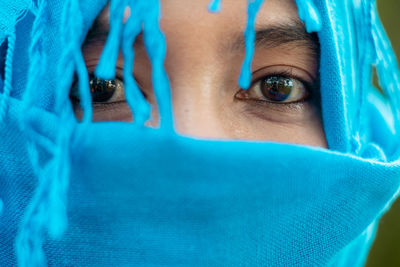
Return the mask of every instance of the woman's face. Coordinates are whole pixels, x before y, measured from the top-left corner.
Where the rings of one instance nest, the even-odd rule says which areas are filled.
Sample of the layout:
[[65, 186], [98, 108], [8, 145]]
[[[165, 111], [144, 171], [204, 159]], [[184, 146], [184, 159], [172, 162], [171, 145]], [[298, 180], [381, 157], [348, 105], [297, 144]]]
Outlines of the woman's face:
[[[247, 1], [223, 0], [221, 13], [213, 14], [206, 11], [210, 0], [162, 0], [162, 13], [161, 28], [166, 37], [167, 51], [165, 66], [170, 82], [176, 131], [184, 135], [203, 138], [261, 140], [303, 144], [325, 147], [327, 146], [321, 120], [319, 89], [319, 47], [317, 37], [306, 33], [303, 25], [299, 19], [296, 6], [293, 0], [266, 0], [261, 8], [256, 21], [256, 36], [255, 51], [252, 67], [252, 84], [248, 90], [242, 89], [237, 85], [245, 53], [243, 34], [247, 20]], [[111, 94], [93, 96], [94, 121], [132, 121], [130, 110], [124, 98], [122, 77], [123, 57], [120, 56], [117, 63], [117, 77], [111, 88]], [[134, 45], [135, 53], [134, 76], [144, 95], [152, 106], [152, 118], [147, 122], [147, 126], [158, 126], [158, 113], [151, 78], [151, 65], [140, 37]], [[108, 30], [109, 11], [107, 7], [97, 19], [83, 46], [83, 52], [87, 67], [90, 73], [94, 71], [99, 60]], [[75, 112], [78, 117], [82, 117], [82, 112], [76, 104]], [[103, 81], [92, 79], [91, 87]], [[125, 17], [129, 16], [128, 9]]]

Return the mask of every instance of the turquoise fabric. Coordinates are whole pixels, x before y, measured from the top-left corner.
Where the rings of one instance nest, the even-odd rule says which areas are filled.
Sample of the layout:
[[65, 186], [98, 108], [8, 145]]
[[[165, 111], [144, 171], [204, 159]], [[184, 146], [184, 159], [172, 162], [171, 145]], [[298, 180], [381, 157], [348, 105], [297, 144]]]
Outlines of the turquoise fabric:
[[[329, 149], [270, 142], [200, 140], [181, 136], [174, 132], [168, 78], [162, 66], [166, 50], [164, 37], [159, 28], [160, 4], [158, 0], [111, 1], [111, 34], [95, 74], [109, 79], [114, 76], [116, 55], [120, 46], [127, 62], [124, 72], [127, 100], [135, 117], [135, 123], [108, 122], [92, 123], [88, 78], [80, 48], [88, 29], [107, 1], [97, 0], [10, 1], [0, 0], [0, 39], [2, 54], [0, 113], [0, 266], [174, 266], [178, 265], [195, 266], [359, 266], [364, 264], [380, 218], [399, 194], [400, 182], [400, 148], [399, 143], [400, 121], [400, 77], [395, 57], [377, 15], [375, 2], [371, 0], [296, 0], [300, 16], [309, 32], [317, 31], [321, 46], [320, 66], [323, 122]], [[143, 99], [131, 74], [134, 56], [131, 45], [140, 29], [144, 24], [144, 39], [153, 67], [155, 91], [161, 114], [161, 129], [146, 128], [143, 124], [149, 113], [148, 103]], [[249, 23], [246, 32], [246, 57], [239, 83], [245, 88], [250, 78], [248, 63], [253, 54], [254, 18], [262, 0], [248, 0]], [[81, 124], [75, 119], [68, 97], [74, 71], [78, 74], [85, 116]], [[376, 65], [384, 95], [371, 86], [371, 66]], [[131, 5], [133, 15], [123, 27], [120, 22], [125, 4]], [[224, 7], [224, 1], [212, 1], [208, 7], [212, 13]]]

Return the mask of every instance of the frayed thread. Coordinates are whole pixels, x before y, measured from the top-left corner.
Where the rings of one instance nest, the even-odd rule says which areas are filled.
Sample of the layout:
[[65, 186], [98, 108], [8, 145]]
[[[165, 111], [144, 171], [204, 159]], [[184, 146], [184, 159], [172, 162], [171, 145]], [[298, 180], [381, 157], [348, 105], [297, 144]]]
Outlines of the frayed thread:
[[120, 47], [123, 28], [123, 20], [125, 8], [125, 0], [112, 0], [110, 4], [110, 28], [109, 35], [106, 42], [104, 49], [102, 53], [97, 67], [95, 71], [96, 76], [99, 77], [110, 80], [114, 79], [115, 77], [116, 66]]
[[143, 14], [141, 2], [135, 1], [131, 1], [129, 6], [131, 13], [125, 25], [122, 40], [122, 50], [124, 58], [124, 66], [123, 71], [125, 91], [125, 95], [127, 102], [129, 105], [136, 125], [143, 125], [149, 119], [151, 110], [150, 104], [147, 101], [141, 92], [133, 76], [134, 62], [135, 56], [133, 46], [135, 40], [142, 30], [142, 20], [138, 18]]
[[[45, 259], [42, 247], [44, 231], [44, 226], [47, 220], [47, 208], [44, 201], [42, 201], [43, 196], [48, 189], [42, 185], [45, 181], [41, 174], [47, 170], [41, 169], [39, 165], [37, 146], [35, 140], [40, 135], [33, 129], [33, 123], [29, 116], [22, 116], [21, 125], [22, 131], [32, 133], [28, 136], [28, 154], [35, 174], [37, 174], [39, 179], [39, 185], [36, 189], [32, 198], [27, 207], [23, 216], [15, 242], [15, 246], [18, 264], [20, 266], [41, 266], [45, 265]], [[31, 36], [32, 41], [29, 51], [29, 55], [31, 60], [28, 75], [29, 77], [25, 94], [23, 97], [23, 105], [22, 109], [24, 114], [30, 114], [30, 110], [33, 106], [36, 87], [37, 83], [42, 79], [44, 71], [44, 67], [39, 67], [45, 65], [46, 59], [43, 47], [43, 35], [45, 27], [47, 1], [42, 0], [37, 2], [36, 17], [33, 24]], [[45, 148], [50, 151], [54, 148], [50, 146]]]
[[128, 2], [132, 13], [126, 24], [122, 25], [124, 12], [126, 7], [121, 0], [111, 1], [110, 16], [110, 23], [111, 27], [109, 36], [106, 43], [106, 46], [101, 56], [99, 64], [95, 72], [97, 76], [106, 79], [113, 79], [115, 76], [115, 65], [118, 58], [120, 48], [122, 47], [122, 51], [125, 58], [124, 71], [124, 78], [127, 101], [132, 111], [136, 125], [143, 124], [149, 118], [150, 112], [150, 106], [142, 95], [137, 85], [132, 76], [134, 53], [132, 49], [132, 45], [138, 35], [143, 31], [144, 44], [152, 65], [152, 80], [155, 94], [159, 109], [160, 117], [160, 128], [168, 132], [173, 132], [173, 121], [170, 86], [168, 77], [164, 68], [164, 62], [166, 54], [166, 42], [164, 34], [161, 31], [159, 26], [161, 14], [160, 0], [131, 0]]
[[[57, 79], [61, 84], [56, 94], [55, 114], [62, 123], [63, 129], [59, 128], [54, 142], [48, 140], [33, 128], [34, 119], [23, 120], [23, 125], [29, 134], [28, 151], [35, 173], [38, 177], [38, 185], [30, 202], [29, 202], [21, 222], [15, 244], [17, 257], [19, 266], [46, 266], [46, 261], [43, 249], [43, 243], [47, 232], [52, 239], [60, 238], [67, 228], [67, 214], [66, 207], [70, 168], [70, 159], [69, 150], [71, 137], [75, 123], [75, 119], [70, 109], [68, 100], [69, 86], [65, 81], [65, 75], [72, 77], [75, 66], [78, 70], [78, 74], [83, 81], [81, 86], [86, 86], [83, 90], [87, 90], [89, 106], [91, 106], [88, 84], [88, 79], [83, 79], [87, 74], [83, 60], [79, 61], [81, 55], [79, 41], [77, 34], [79, 19], [81, 15], [78, 0], [68, 0], [64, 8], [63, 17], [62, 32], [65, 48], [69, 55], [65, 55], [56, 74], [64, 79]], [[47, 1], [38, 1], [37, 16], [34, 22], [32, 33], [32, 43], [30, 51], [31, 62], [27, 92], [24, 96], [25, 112], [29, 113], [29, 109], [33, 108], [33, 102], [38, 83], [44, 72], [45, 63], [47, 58], [43, 46], [43, 35], [46, 17]], [[37, 153], [41, 147], [49, 152], [49, 159], [40, 167]], [[80, 53], [72, 53], [77, 49]]]
[[56, 96], [56, 113], [60, 114], [65, 111], [64, 107], [70, 104], [69, 98], [70, 84], [75, 70], [77, 71], [79, 87], [80, 104], [84, 112], [82, 122], [86, 124], [90, 123], [92, 119], [92, 102], [89, 85], [89, 79], [84, 60], [81, 52], [80, 41], [78, 34], [81, 30], [81, 27], [83, 20], [78, 1], [72, 0], [68, 0], [65, 5], [61, 23], [61, 40], [64, 47], [57, 73], [59, 80], [58, 92]]
[[[30, 66], [28, 72], [28, 80], [25, 92], [23, 98], [23, 109], [24, 113], [30, 114], [26, 112], [32, 107], [35, 100], [35, 96], [37, 85], [44, 75], [45, 68], [41, 66], [46, 66], [47, 58], [44, 52], [43, 41], [42, 37], [44, 32], [47, 19], [45, 11], [45, 7], [48, 3], [44, 0], [39, 0], [34, 8], [32, 8], [36, 10], [36, 17], [33, 23], [31, 35], [31, 44], [29, 50]], [[21, 125], [24, 131], [25, 125], [29, 125], [26, 120], [22, 120]], [[27, 119], [24, 115], [23, 118]]]
[[152, 81], [154, 86], [154, 90], [159, 109], [160, 117], [160, 128], [167, 132], [173, 131], [173, 117], [172, 110], [170, 86], [168, 77], [164, 68], [164, 62], [166, 54], [166, 39], [160, 28], [161, 8], [160, 0], [141, 0], [143, 7], [144, 14], [142, 16], [143, 22], [144, 42], [147, 52], [152, 63], [152, 74], [153, 72]]
[[7, 52], [5, 64], [5, 72], [4, 70], [5, 76], [3, 89], [3, 93], [0, 96], [0, 123], [4, 122], [8, 106], [8, 100], [10, 96], [12, 89], [12, 69], [14, 53], [15, 48], [16, 36], [15, 29], [14, 29], [8, 38], [7, 48]]
[[222, 0], [211, 0], [211, 1], [208, 6], [208, 10], [213, 13], [217, 13], [221, 11], [221, 4]]
[[251, 83], [252, 74], [251, 67], [252, 62], [254, 54], [255, 30], [255, 23], [256, 17], [260, 8], [264, 1], [265, 0], [248, 0], [248, 5], [247, 14], [248, 12], [247, 24], [244, 35], [245, 35], [245, 42], [246, 54], [244, 59], [238, 84], [243, 89], [248, 89]]
[[322, 21], [321, 16], [318, 10], [312, 0], [296, 0], [296, 2], [298, 9], [298, 13], [300, 18], [304, 23], [306, 27], [306, 31], [309, 33], [315, 32], [319, 32], [322, 28]]

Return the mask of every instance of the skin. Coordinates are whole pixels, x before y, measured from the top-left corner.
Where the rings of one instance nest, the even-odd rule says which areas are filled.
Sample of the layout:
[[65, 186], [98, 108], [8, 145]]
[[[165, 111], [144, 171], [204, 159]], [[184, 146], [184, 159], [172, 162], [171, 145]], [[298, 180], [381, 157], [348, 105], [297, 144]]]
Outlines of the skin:
[[[264, 39], [258, 34], [260, 41], [256, 46], [252, 67], [252, 86], [246, 91], [240, 88], [237, 83], [245, 53], [242, 37], [246, 25], [247, 9], [247, 1], [224, 0], [221, 13], [213, 14], [207, 11], [208, 0], [183, 1], [179, 0], [162, 0], [162, 13], [161, 28], [166, 37], [167, 51], [165, 66], [170, 82], [176, 131], [183, 135], [199, 138], [224, 139], [259, 140], [304, 144], [314, 146], [327, 147], [321, 118], [318, 81], [319, 57], [319, 47], [313, 38], [305, 33], [304, 27], [298, 17], [297, 8], [293, 0], [267, 0], [262, 6], [256, 20], [256, 30], [260, 32], [279, 26], [290, 35], [295, 27], [300, 32], [295, 40], [284, 41], [264, 33]], [[303, 94], [305, 99], [286, 104], [270, 101], [258, 92], [258, 80], [281, 72], [310, 84]], [[157, 105], [151, 83], [151, 64], [142, 45], [138, 41], [134, 47], [136, 55], [134, 67], [134, 77], [152, 107], [152, 119], [145, 123], [151, 127], [156, 127], [158, 123]], [[93, 72], [100, 57], [108, 27], [109, 9], [105, 8], [99, 16], [93, 30], [89, 34], [83, 46], [83, 54], [89, 72]], [[133, 120], [128, 106], [122, 98], [113, 103], [93, 103], [95, 121], [106, 121], [110, 120], [127, 121]], [[117, 77], [122, 77], [123, 57], [120, 56], [117, 63]], [[76, 105], [75, 111], [78, 118], [82, 116], [82, 110]], [[129, 17], [129, 9], [124, 16]], [[300, 80], [296, 85], [303, 84]]]

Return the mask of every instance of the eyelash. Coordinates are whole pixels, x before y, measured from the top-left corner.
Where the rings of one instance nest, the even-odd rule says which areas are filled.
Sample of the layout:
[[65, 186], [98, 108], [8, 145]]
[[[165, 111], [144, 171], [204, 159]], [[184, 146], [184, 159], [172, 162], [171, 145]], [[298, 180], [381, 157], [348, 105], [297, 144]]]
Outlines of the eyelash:
[[[292, 68], [288, 68], [284, 70], [272, 71], [265, 75], [256, 79], [251, 83], [250, 88], [251, 88], [261, 81], [269, 77], [273, 77], [274, 76], [278, 77], [294, 79], [302, 83], [307, 91], [309, 95], [298, 101], [286, 102], [272, 101], [257, 99], [251, 99], [253, 98], [245, 99], [239, 99], [241, 100], [250, 101], [261, 105], [268, 106], [274, 105], [283, 107], [284, 105], [288, 108], [293, 107], [297, 107], [301, 104], [305, 103], [309, 101], [313, 98], [315, 83], [315, 81], [311, 82], [307, 81], [298, 75], [294, 75]], [[106, 108], [118, 105], [124, 101], [120, 101], [116, 102], [99, 102], [93, 103], [93, 106], [99, 108]], [[79, 104], [79, 100], [71, 98], [72, 102], [75, 104]], [[123, 78], [118, 75], [117, 74], [116, 78], [123, 82]], [[235, 95], [235, 99], [238, 93], [244, 89], [240, 89]], [[142, 92], [144, 91], [140, 88]], [[76, 81], [73, 83], [76, 84]]]
[[[71, 87], [70, 95], [70, 99], [73, 105], [75, 106], [79, 105], [80, 101], [79, 96], [78, 97], [73, 95], [73, 89], [77, 89], [76, 91], [79, 95], [79, 88], [78, 90], [77, 88], [78, 84], [78, 81], [76, 77]], [[92, 100], [92, 106], [96, 108], [106, 108], [116, 106], [126, 101], [122, 101], [110, 102], [93, 102]], [[119, 75], [117, 73], [114, 80], [118, 80], [122, 82], [122, 86], [123, 84], [123, 78]], [[90, 81], [95, 78], [94, 72], [90, 72], [89, 74], [88, 72], [89, 77], [89, 81]], [[142, 93], [144, 92], [141, 89]], [[123, 90], [125, 90], [124, 87]]]
[[264, 75], [264, 76], [255, 80], [251, 85], [253, 85], [261, 80], [271, 76], [277, 76], [282, 77], [295, 79], [301, 82], [305, 85], [306, 89], [312, 91], [310, 90], [313, 86], [313, 82], [306, 81], [306, 80], [301, 77], [297, 75], [294, 75], [292, 70], [290, 69], [286, 69], [288, 70], [278, 71], [274, 71], [270, 73], [267, 74], [269, 75]]
[[[307, 81], [303, 78], [298, 75], [293, 74], [293, 68], [287, 68], [284, 70], [280, 70], [272, 71], [265, 75], [254, 80], [251, 84], [248, 90], [254, 86], [259, 82], [269, 77], [273, 77], [274, 76], [278, 77], [294, 79], [302, 83], [307, 91], [308, 92], [308, 96], [298, 101], [288, 102], [271, 101], [258, 99], [239, 99], [242, 100], [249, 101], [266, 106], [270, 106], [273, 105], [282, 107], [284, 106], [287, 108], [293, 107], [297, 107], [302, 104], [309, 102], [310, 100], [314, 98], [316, 81], [314, 80], [311, 82]], [[235, 95], [240, 92], [245, 89], [240, 89]]]
[[[106, 108], [116, 106], [122, 103], [125, 103], [126, 101], [124, 96], [124, 100], [119, 101], [115, 102], [99, 102], [93, 103], [94, 106], [100, 108]], [[115, 80], [117, 79], [121, 81], [123, 86], [124, 93], [125, 95], [125, 88], [123, 78], [117, 74], [116, 73]], [[94, 73], [90, 74], [93, 75], [94, 75]], [[142, 89], [141, 91], [143, 92]]]

